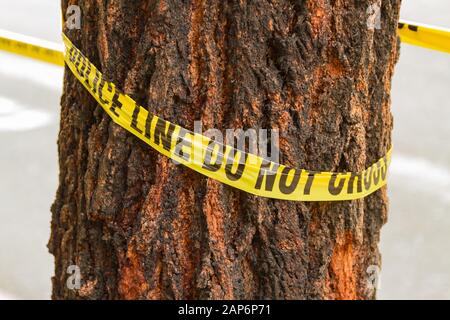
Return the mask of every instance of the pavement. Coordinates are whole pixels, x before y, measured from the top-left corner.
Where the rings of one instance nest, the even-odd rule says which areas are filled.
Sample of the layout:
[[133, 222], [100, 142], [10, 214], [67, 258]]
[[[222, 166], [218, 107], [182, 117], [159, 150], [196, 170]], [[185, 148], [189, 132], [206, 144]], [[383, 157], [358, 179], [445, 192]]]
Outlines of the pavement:
[[[378, 299], [450, 299], [450, 166], [450, 101], [449, 96], [450, 74], [450, 55], [403, 44], [394, 78], [392, 92], [392, 111], [394, 115], [394, 151], [388, 187], [390, 200], [389, 220], [382, 230], [380, 247], [383, 261], [378, 293]], [[59, 117], [59, 103], [62, 87], [62, 68], [0, 52], [0, 191], [0, 299], [49, 299], [51, 290], [50, 278], [53, 271], [53, 259], [46, 247], [50, 230], [50, 206], [53, 201], [57, 186], [57, 140]], [[59, 42], [60, 18], [59, 0], [17, 0], [0, 4], [0, 28], [56, 42]], [[450, 28], [450, 2], [445, 0], [403, 1], [401, 18]]]
[[[388, 222], [382, 229], [380, 249], [382, 254], [382, 264], [378, 299], [450, 299], [450, 141], [450, 98], [449, 94], [450, 82], [450, 55], [404, 44], [402, 45], [400, 59], [395, 72], [392, 90], [392, 110], [394, 117], [394, 152], [388, 188], [390, 201], [390, 208]], [[402, 19], [450, 28], [450, 2], [445, 0], [417, 0], [403, 2], [401, 14]]]

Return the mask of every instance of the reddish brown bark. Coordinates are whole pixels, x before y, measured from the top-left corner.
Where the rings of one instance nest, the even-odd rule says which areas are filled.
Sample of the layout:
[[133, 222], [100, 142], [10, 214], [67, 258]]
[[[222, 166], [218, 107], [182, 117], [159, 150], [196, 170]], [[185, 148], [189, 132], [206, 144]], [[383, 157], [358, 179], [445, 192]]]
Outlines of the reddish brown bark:
[[[53, 279], [53, 298], [124, 299], [259, 299], [365, 299], [375, 297], [368, 287], [367, 267], [381, 264], [377, 246], [381, 227], [387, 218], [386, 189], [356, 201], [310, 203], [279, 201], [253, 196], [204, 177], [167, 159], [112, 122], [66, 68], [61, 109], [61, 128], [58, 142], [60, 158], [60, 184], [52, 211], [52, 233], [48, 248], [55, 257], [55, 275]], [[202, 120], [204, 128], [279, 128], [281, 162], [292, 167], [329, 171], [359, 171], [372, 164], [386, 153], [391, 144], [390, 82], [398, 52], [396, 31], [400, 0], [382, 1], [380, 30], [368, 30], [367, 9], [372, 1], [311, 0], [303, 1], [135, 0], [78, 0], [82, 13], [82, 30], [66, 30], [69, 37], [109, 79], [152, 113], [192, 130], [194, 121]], [[82, 276], [81, 290], [71, 290], [66, 287], [66, 268], [74, 263], [80, 267]], [[63, 11], [76, 1], [62, 0]]]

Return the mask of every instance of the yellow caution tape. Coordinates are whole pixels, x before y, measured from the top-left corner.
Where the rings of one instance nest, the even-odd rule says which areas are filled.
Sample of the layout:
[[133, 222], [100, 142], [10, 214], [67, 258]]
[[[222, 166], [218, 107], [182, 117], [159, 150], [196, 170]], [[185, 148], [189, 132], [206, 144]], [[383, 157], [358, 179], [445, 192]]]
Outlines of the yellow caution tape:
[[72, 43], [64, 34], [63, 39], [65, 46], [65, 62], [76, 77], [91, 94], [112, 119], [116, 123], [139, 138], [162, 154], [206, 176], [236, 188], [256, 195], [270, 198], [301, 201], [325, 201], [358, 199], [366, 196], [380, 188], [386, 184], [388, 166], [390, 162], [391, 150], [384, 157], [367, 169], [358, 173], [347, 173], [317, 172], [300, 169], [292, 169], [280, 164], [271, 162], [253, 154], [247, 153], [227, 145], [220, 144], [200, 134], [192, 132], [149, 113], [146, 109], [140, 106], [129, 96], [120, 92], [114, 84], [105, 80], [102, 74]]
[[400, 20], [398, 27], [398, 33], [400, 37], [402, 42], [435, 50], [450, 53], [450, 30], [422, 24], [418, 24], [413, 22], [409, 22], [404, 20]]
[[[301, 201], [317, 201], [350, 200], [364, 197], [377, 190], [386, 184], [387, 172], [391, 156], [391, 149], [384, 157], [362, 172], [350, 173], [317, 172], [300, 169], [292, 169], [280, 164], [268, 161], [258, 156], [235, 149], [230, 146], [220, 144], [204, 136], [190, 131], [152, 115], [127, 95], [120, 92], [113, 83], [106, 81], [98, 70], [71, 42], [64, 34], [63, 38], [66, 50], [64, 55], [61, 47], [52, 43], [0, 30], [0, 49], [57, 65], [64, 66], [64, 60], [72, 72], [116, 123], [142, 140], [164, 155], [208, 177], [253, 194], [271, 198]], [[450, 53], [450, 30], [417, 24], [404, 21], [399, 21], [399, 35], [403, 42]]]
[[0, 30], [0, 49], [12, 53], [32, 58], [38, 60], [61, 66], [64, 66], [64, 61], [63, 48], [61, 45], [27, 36], [22, 35], [3, 30]]

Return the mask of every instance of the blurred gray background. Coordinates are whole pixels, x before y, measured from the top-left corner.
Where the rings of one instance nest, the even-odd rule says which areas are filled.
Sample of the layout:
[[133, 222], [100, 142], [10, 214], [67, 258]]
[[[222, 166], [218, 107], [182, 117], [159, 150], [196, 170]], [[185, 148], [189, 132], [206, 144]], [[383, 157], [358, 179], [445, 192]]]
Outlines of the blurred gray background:
[[[389, 181], [390, 206], [389, 221], [383, 228], [380, 246], [383, 260], [378, 299], [450, 299], [450, 125], [450, 55], [403, 44], [392, 87], [392, 108], [395, 118], [394, 141], [395, 147]], [[49, 236], [50, 208], [57, 186], [57, 140], [59, 115], [59, 101], [61, 93], [63, 69], [0, 52], [0, 178], [0, 298], [50, 299], [50, 279], [53, 269], [53, 260], [46, 247]], [[0, 5], [0, 28], [60, 43], [60, 9], [58, 0], [1, 0]], [[410, 0], [403, 2], [401, 18], [450, 28], [450, 0]]]

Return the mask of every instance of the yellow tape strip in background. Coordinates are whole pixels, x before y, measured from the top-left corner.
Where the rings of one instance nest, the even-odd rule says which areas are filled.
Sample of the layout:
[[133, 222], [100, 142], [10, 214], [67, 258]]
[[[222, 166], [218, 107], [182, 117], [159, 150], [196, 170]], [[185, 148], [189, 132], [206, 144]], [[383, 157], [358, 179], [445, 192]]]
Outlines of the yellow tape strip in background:
[[64, 66], [63, 46], [62, 45], [39, 39], [3, 30], [0, 29], [0, 49], [12, 53], [24, 56], [60, 66]]
[[355, 173], [314, 172], [301, 169], [292, 169], [280, 164], [268, 161], [258, 156], [235, 149], [233, 147], [217, 143], [207, 137], [190, 131], [150, 114], [146, 109], [140, 106], [130, 97], [120, 92], [114, 84], [105, 80], [103, 76], [98, 70], [67, 37], [63, 35], [65, 47], [65, 60], [67, 65], [76, 77], [91, 94], [115, 122], [164, 155], [206, 176], [241, 190], [260, 196], [278, 199], [301, 201], [319, 201], [350, 200], [364, 197], [377, 190], [386, 184], [387, 172], [391, 156], [391, 150], [381, 159], [363, 172]]
[[402, 42], [435, 50], [450, 53], [450, 30], [448, 29], [435, 27], [408, 21], [404, 20], [400, 20], [398, 29], [398, 33], [400, 37]]

